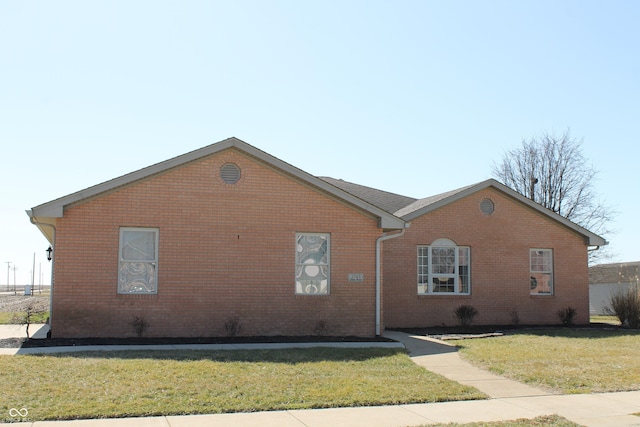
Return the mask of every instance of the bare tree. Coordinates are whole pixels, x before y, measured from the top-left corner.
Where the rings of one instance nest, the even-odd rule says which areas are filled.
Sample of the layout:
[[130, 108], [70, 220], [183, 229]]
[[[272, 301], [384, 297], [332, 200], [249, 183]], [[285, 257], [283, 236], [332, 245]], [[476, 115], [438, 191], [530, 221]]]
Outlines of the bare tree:
[[22, 325], [26, 325], [26, 338], [30, 339], [29, 329], [31, 324], [41, 320], [42, 316], [47, 312], [48, 309], [34, 301], [30, 301], [25, 308], [23, 312], [18, 313], [12, 317], [12, 321], [13, 323]]
[[[529, 140], [523, 140], [520, 148], [508, 151], [504, 155], [501, 163], [493, 165], [492, 172], [495, 177], [509, 187], [558, 214], [583, 227], [599, 235], [604, 236], [612, 232], [609, 227], [615, 213], [612, 209], [599, 200], [594, 190], [594, 182], [599, 172], [585, 159], [581, 148], [583, 141], [573, 139], [568, 130], [558, 136], [547, 133]], [[590, 262], [607, 257], [606, 251], [590, 251]]]

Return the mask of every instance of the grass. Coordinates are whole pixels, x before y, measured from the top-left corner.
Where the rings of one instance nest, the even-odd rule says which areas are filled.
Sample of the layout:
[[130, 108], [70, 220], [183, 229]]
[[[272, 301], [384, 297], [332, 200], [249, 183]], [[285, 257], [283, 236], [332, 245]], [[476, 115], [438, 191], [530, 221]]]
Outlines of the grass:
[[[21, 323], [25, 316], [25, 312], [0, 312], [0, 324], [17, 324]], [[45, 323], [47, 318], [49, 317], [49, 311], [41, 313], [37, 313], [34, 317], [31, 323], [35, 324], [40, 323]]]
[[555, 415], [549, 416], [542, 416], [531, 419], [520, 419], [512, 421], [482, 422], [459, 424], [455, 423], [441, 424], [429, 424], [428, 427], [580, 427], [580, 425], [572, 422], [562, 417]]
[[67, 419], [214, 413], [376, 405], [478, 399], [487, 397], [475, 389], [458, 384], [416, 366], [401, 349], [353, 349], [315, 348], [309, 349], [237, 351], [166, 351], [95, 352], [0, 357], [0, 382], [3, 388], [0, 403], [0, 414], [6, 417], [11, 407], [28, 408], [29, 421]]
[[590, 322], [592, 323], [607, 324], [618, 326], [620, 326], [620, 322], [618, 318], [616, 316], [596, 315], [592, 315], [590, 318]]
[[463, 358], [474, 364], [488, 369], [493, 372], [531, 385], [544, 387], [566, 394], [640, 390], [640, 365], [637, 358], [640, 353], [640, 331], [622, 330], [580, 329], [558, 328], [516, 332], [505, 336], [487, 339], [467, 340], [458, 343]]

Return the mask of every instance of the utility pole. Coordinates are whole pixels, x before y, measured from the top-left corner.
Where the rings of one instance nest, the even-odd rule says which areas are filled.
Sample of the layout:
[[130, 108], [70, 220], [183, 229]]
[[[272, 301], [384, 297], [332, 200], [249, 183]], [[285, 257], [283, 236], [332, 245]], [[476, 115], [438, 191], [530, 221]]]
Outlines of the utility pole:
[[34, 251], [33, 257], [33, 261], [31, 275], [31, 287], [29, 291], [29, 295], [32, 296], [34, 295], [35, 281], [35, 263], [36, 255]]
[[10, 271], [10, 264], [13, 262], [5, 262], [7, 265], [7, 289], [6, 287], [7, 292], [9, 291], [10, 281], [9, 283]]
[[14, 265], [12, 269], [13, 269], [14, 283], [13, 287], [14, 293], [14, 295], [17, 295], [16, 284], [16, 271], [18, 268]]

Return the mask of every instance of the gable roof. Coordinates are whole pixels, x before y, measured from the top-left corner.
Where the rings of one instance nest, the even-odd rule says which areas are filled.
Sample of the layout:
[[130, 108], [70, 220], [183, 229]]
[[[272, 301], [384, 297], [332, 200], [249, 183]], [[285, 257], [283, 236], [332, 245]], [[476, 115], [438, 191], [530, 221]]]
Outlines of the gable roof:
[[119, 188], [184, 165], [230, 148], [239, 150], [297, 179], [303, 183], [360, 209], [378, 218], [380, 227], [384, 229], [402, 229], [407, 225], [404, 221], [383, 209], [330, 184], [236, 138], [232, 137], [210, 145], [150, 166], [93, 186], [37, 206], [26, 212], [50, 242], [54, 236], [45, 224], [55, 224], [55, 219], [63, 216], [65, 207], [88, 200]]
[[457, 195], [474, 186], [471, 185], [436, 195], [416, 200], [412, 203], [401, 208], [394, 212], [397, 215], [401, 217], [405, 216], [409, 216], [413, 219], [416, 218], [465, 196], [455, 197]]
[[501, 192], [552, 220], [557, 222], [572, 230], [585, 238], [586, 243], [590, 246], [603, 246], [607, 244], [606, 240], [599, 236], [548, 209], [493, 179], [490, 179], [485, 181], [448, 192], [418, 200], [394, 212], [395, 215], [409, 221], [482, 190], [488, 188], [493, 188]]
[[640, 261], [636, 262], [616, 263], [595, 265], [589, 268], [589, 284], [604, 284], [627, 283], [637, 283], [640, 279]]
[[368, 187], [338, 179], [327, 177], [318, 177], [321, 179], [347, 192], [387, 211], [387, 212], [392, 213], [416, 201], [418, 199]]
[[437, 195], [421, 199], [404, 196], [328, 177], [316, 177], [238, 139], [234, 137], [224, 140], [85, 189], [37, 206], [26, 212], [49, 241], [53, 242], [53, 228], [57, 219], [63, 216], [65, 207], [88, 200], [119, 188], [201, 159], [227, 149], [234, 148], [292, 177], [316, 190], [338, 199], [378, 218], [380, 228], [385, 229], [402, 229], [408, 227], [410, 221], [432, 211], [487, 188], [492, 187], [583, 236], [589, 246], [602, 246], [607, 244], [606, 240], [520, 194], [497, 181], [492, 179]]

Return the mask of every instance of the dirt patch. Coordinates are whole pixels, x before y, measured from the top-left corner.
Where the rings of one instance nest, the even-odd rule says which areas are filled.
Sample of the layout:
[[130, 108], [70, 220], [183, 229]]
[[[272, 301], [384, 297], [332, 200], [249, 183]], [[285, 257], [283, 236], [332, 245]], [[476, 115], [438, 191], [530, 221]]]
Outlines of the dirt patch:
[[25, 312], [30, 305], [33, 305], [33, 309], [37, 311], [48, 311], [49, 307], [49, 297], [41, 296], [8, 295], [0, 296], [0, 312]]

